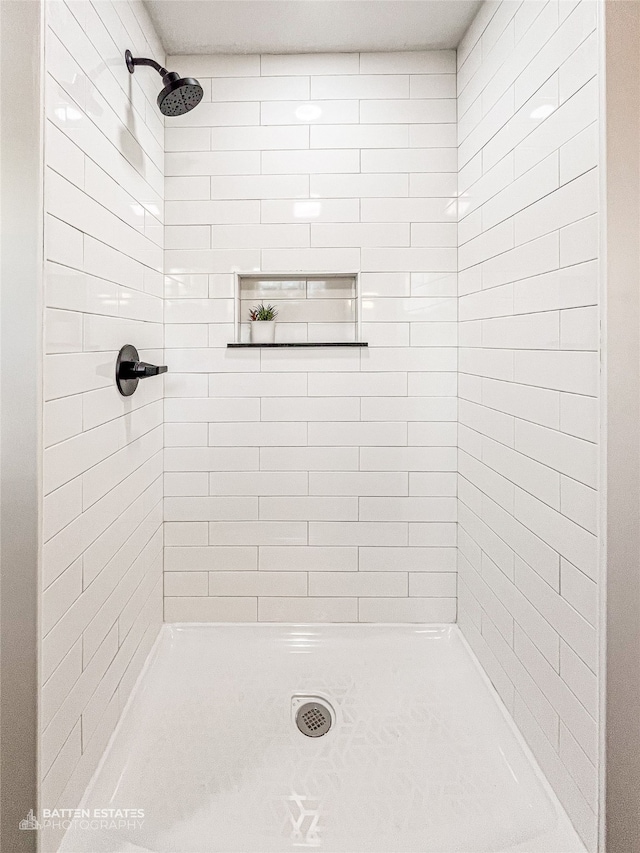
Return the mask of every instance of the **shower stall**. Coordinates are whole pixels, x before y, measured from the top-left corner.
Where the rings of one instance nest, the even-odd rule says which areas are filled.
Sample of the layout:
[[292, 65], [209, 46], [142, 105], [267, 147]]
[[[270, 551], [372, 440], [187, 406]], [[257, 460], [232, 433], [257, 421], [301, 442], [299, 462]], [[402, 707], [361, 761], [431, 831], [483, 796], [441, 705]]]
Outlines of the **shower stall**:
[[258, 853], [297, 850], [397, 853], [636, 853], [640, 848], [635, 792], [639, 781], [640, 640], [638, 389], [640, 4], [585, 0], [381, 1], [5, 0], [0, 4], [3, 73], [25, 64], [24, 110], [2, 101], [2, 273], [0, 708], [4, 719], [0, 771], [3, 850], [48, 853]]

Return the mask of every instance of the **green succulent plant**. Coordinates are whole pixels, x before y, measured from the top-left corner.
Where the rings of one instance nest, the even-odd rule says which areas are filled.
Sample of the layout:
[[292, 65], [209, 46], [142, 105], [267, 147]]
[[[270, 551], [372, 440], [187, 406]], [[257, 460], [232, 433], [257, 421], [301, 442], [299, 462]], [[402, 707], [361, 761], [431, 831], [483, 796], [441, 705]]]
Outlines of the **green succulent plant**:
[[278, 315], [278, 311], [275, 306], [269, 304], [265, 306], [263, 302], [250, 309], [249, 314], [250, 321], [274, 321]]

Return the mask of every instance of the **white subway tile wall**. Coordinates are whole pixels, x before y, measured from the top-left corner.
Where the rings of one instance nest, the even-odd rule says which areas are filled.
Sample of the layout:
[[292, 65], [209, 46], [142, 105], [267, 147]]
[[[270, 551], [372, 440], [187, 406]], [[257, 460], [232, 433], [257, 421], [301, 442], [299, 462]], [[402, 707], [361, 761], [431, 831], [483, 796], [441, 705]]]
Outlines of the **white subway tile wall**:
[[590, 850], [597, 845], [598, 689], [598, 542], [597, 538], [599, 322], [598, 301], [598, 46], [595, 2], [525, 2], [485, 3], [458, 50], [459, 240], [459, 623]]
[[[167, 362], [165, 513], [166, 524], [165, 615], [166, 620], [361, 621], [451, 622], [456, 618], [456, 488], [457, 252], [455, 51], [299, 56], [174, 57], [168, 64], [198, 75], [209, 100], [183, 118], [166, 120], [166, 230], [165, 277]], [[360, 273], [363, 337], [370, 349], [227, 350], [234, 337], [234, 272]], [[316, 317], [284, 324], [278, 334], [304, 341], [306, 322], [313, 341], [335, 341], [339, 324], [324, 302]]]
[[[47, 2], [46, 63], [46, 177], [45, 271], [44, 464], [41, 739], [42, 808], [75, 808], [93, 773], [162, 622], [163, 380], [142, 382], [135, 396], [125, 399], [118, 394], [113, 381], [117, 351], [132, 342], [147, 361], [163, 360], [163, 282], [164, 126], [155, 103], [159, 80], [151, 73], [128, 74], [123, 58], [125, 49], [163, 61], [163, 51], [141, 2]], [[47, 850], [57, 849], [55, 832], [44, 842]]]

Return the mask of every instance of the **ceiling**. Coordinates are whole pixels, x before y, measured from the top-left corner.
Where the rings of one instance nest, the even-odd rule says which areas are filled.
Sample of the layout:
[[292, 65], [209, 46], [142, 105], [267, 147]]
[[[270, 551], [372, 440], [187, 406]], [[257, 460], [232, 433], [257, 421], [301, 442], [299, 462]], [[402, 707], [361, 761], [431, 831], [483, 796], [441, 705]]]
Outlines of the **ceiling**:
[[387, 51], [452, 48], [456, 47], [481, 4], [481, 0], [146, 0], [146, 5], [168, 54], [345, 52], [352, 51]]

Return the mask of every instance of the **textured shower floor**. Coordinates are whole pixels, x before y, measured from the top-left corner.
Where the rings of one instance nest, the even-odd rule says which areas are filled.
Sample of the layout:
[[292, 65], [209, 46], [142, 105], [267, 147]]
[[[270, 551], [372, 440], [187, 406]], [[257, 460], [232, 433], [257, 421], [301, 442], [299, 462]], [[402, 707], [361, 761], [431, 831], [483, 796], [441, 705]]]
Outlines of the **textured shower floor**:
[[[396, 853], [496, 852], [567, 853], [584, 850], [558, 803], [535, 768], [455, 626], [268, 626], [166, 625], [83, 805], [87, 808], [143, 808], [146, 816], [140, 829], [110, 834], [102, 830], [68, 833], [61, 850], [78, 852], [123, 851], [258, 853], [301, 850]], [[311, 740], [294, 726], [290, 701], [295, 694], [319, 695], [331, 703], [336, 713], [335, 725], [326, 736]]]

